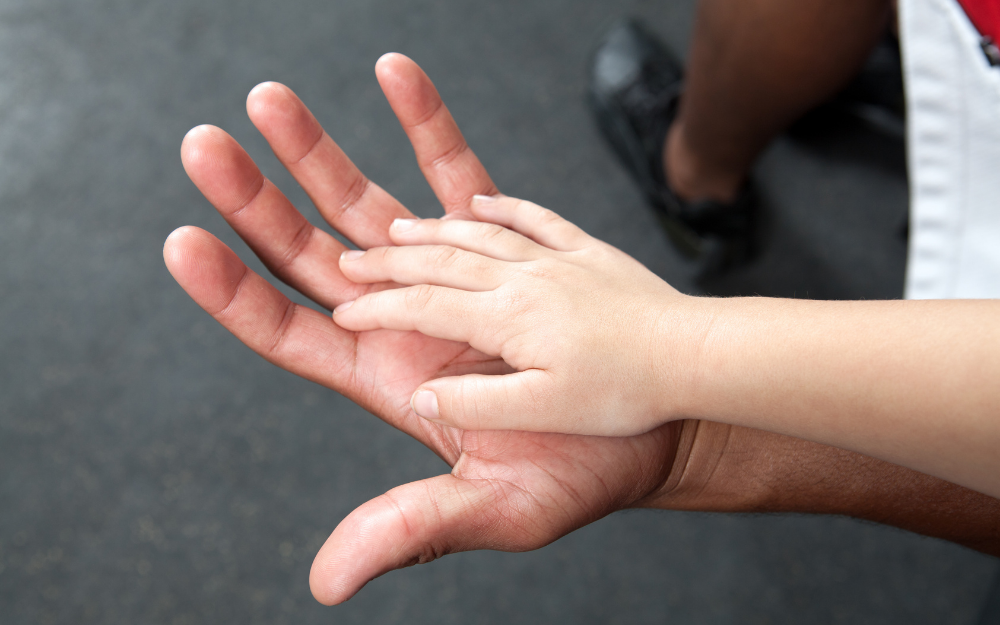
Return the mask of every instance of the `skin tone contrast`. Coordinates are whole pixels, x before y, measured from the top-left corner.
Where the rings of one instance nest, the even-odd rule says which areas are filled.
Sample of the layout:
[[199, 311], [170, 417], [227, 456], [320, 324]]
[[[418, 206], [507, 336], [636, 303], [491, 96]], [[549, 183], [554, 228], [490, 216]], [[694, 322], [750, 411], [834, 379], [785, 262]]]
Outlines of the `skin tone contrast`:
[[475, 197], [470, 209], [479, 223], [450, 220], [396, 220], [388, 232], [396, 246], [342, 254], [340, 265], [345, 277], [360, 283], [393, 282], [411, 286], [369, 294], [335, 309], [334, 320], [343, 328], [360, 332], [389, 327], [465, 343], [510, 365], [515, 373], [444, 378], [423, 384], [412, 399], [416, 413], [440, 423], [468, 429], [510, 429], [608, 436], [638, 435], [676, 419], [698, 418], [777, 432], [876, 456], [998, 497], [1000, 493], [1000, 384], [1000, 301], [822, 302], [760, 298], [721, 299], [684, 296], [624, 254], [537, 205], [510, 198]]
[[[619, 509], [636, 507], [743, 512], [806, 512], [850, 515], [958, 542], [989, 553], [1000, 554], [999, 501], [977, 492], [858, 453], [754, 429], [690, 419], [670, 422], [639, 435], [617, 438], [524, 432], [462, 430], [421, 418], [411, 409], [411, 398], [421, 385], [443, 377], [514, 373], [507, 363], [467, 344], [410, 331], [382, 329], [354, 332], [341, 327], [328, 315], [290, 301], [209, 232], [188, 226], [171, 233], [162, 250], [168, 270], [194, 301], [263, 358], [287, 370], [335, 390], [433, 450], [452, 468], [443, 475], [398, 487], [366, 503], [340, 521], [316, 557], [309, 579], [314, 596], [325, 605], [345, 601], [382, 573], [474, 548], [521, 551], [537, 548]], [[278, 279], [282, 280], [326, 310], [399, 285], [385, 282], [357, 283], [345, 277], [339, 262], [345, 246], [313, 226], [258, 169], [249, 155], [223, 130], [205, 125], [188, 132], [181, 149], [182, 163], [195, 185]], [[361, 174], [288, 87], [266, 82], [252, 91], [246, 104], [250, 118], [317, 207], [322, 218], [363, 250], [391, 246], [390, 227], [395, 219], [413, 219], [412, 213]], [[408, 58], [393, 53], [379, 60], [375, 74], [413, 146], [417, 161], [450, 219], [473, 220], [474, 195], [496, 196], [499, 192], [467, 144], [427, 76]]]

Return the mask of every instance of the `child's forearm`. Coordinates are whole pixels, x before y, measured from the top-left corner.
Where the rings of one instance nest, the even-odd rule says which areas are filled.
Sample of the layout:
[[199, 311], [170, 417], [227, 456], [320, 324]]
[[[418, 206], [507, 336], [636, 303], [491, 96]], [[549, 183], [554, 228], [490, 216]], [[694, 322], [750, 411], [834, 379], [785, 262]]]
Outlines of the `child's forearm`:
[[1000, 473], [997, 469], [1000, 430], [1000, 301], [827, 302], [752, 298], [710, 300], [705, 313], [711, 315], [711, 327], [700, 346], [683, 415], [781, 433], [874, 456], [993, 495], [1000, 495]]

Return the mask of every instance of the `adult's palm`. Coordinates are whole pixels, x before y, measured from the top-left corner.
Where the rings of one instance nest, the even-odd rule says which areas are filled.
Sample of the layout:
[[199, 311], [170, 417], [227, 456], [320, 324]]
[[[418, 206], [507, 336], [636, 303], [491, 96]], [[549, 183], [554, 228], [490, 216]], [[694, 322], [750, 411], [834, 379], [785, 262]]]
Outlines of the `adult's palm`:
[[[414, 415], [408, 400], [423, 381], [446, 375], [505, 372], [506, 365], [465, 345], [429, 338], [418, 333], [383, 331], [351, 333], [337, 327], [329, 316], [295, 304], [244, 265], [230, 249], [205, 231], [186, 226], [170, 235], [163, 250], [168, 269], [194, 300], [258, 354], [287, 370], [337, 390], [396, 427], [422, 441], [453, 467], [452, 473], [398, 487], [358, 508], [337, 527], [312, 564], [311, 585], [316, 598], [327, 605], [347, 600], [369, 580], [388, 571], [458, 551], [484, 548], [517, 551], [540, 547], [619, 508], [636, 505], [666, 481], [677, 449], [677, 428], [667, 426], [638, 437], [617, 439], [508, 432], [468, 432], [437, 426]], [[327, 309], [356, 298], [368, 287], [348, 282], [339, 272], [338, 259], [345, 246], [311, 225], [263, 175], [237, 143], [217, 127], [199, 127], [187, 134], [182, 149], [182, 161], [192, 180], [275, 275]], [[248, 113], [277, 155], [310, 196], [327, 222], [362, 248], [389, 244], [387, 232], [392, 219], [413, 216], [399, 202], [364, 178], [292, 92], [279, 84], [267, 83], [256, 87], [247, 101]], [[497, 189], [471, 151], [427, 76], [407, 57], [389, 54], [378, 62], [375, 73], [413, 145], [421, 168], [448, 214], [461, 218], [473, 194], [497, 194]]]

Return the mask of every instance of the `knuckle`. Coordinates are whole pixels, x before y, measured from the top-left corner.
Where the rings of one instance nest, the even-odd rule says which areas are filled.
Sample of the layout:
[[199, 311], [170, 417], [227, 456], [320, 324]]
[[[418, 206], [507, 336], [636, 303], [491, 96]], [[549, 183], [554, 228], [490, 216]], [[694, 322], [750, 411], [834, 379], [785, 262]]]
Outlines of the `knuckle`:
[[383, 311], [388, 307], [389, 303], [387, 297], [388, 291], [383, 291], [363, 295], [357, 298], [351, 308], [352, 314], [371, 315], [380, 316]]
[[538, 206], [531, 202], [521, 199], [516, 199], [513, 208], [514, 213], [519, 213], [525, 216], [529, 216], [532, 211], [532, 208]]
[[525, 200], [519, 200], [519, 210], [527, 217], [535, 221], [540, 221], [544, 223], [548, 223], [552, 221], [562, 220], [557, 214], [550, 210], [532, 202]]
[[559, 264], [555, 259], [544, 257], [539, 259], [521, 264], [520, 271], [527, 277], [536, 280], [549, 281], [558, 279]]
[[434, 295], [434, 288], [429, 285], [420, 285], [407, 288], [404, 295], [404, 305], [408, 308], [412, 308], [416, 309], [423, 308], [429, 305], [433, 299]]
[[562, 222], [564, 220], [556, 213], [549, 209], [535, 205], [535, 207], [537, 212], [535, 218], [539, 221], [546, 225], [554, 225]]
[[464, 140], [462, 140], [449, 146], [435, 157], [431, 159], [430, 165], [432, 169], [446, 168], [454, 163], [468, 152], [470, 148]]
[[495, 309], [502, 318], [513, 319], [521, 319], [531, 308], [531, 303], [528, 295], [519, 289], [507, 288], [501, 288], [493, 293], [494, 302], [493, 303]]
[[366, 250], [364, 258], [370, 258], [373, 262], [384, 265], [391, 264], [397, 257], [398, 248], [388, 247], [379, 247]]
[[580, 250], [580, 257], [593, 264], [600, 265], [607, 265], [622, 260], [615, 249], [605, 245], [593, 245]]
[[457, 427], [466, 427], [470, 426], [469, 417], [473, 413], [475, 402], [475, 393], [470, 391], [470, 382], [467, 380], [463, 380], [456, 385], [450, 398], [449, 407], [450, 417]]
[[484, 421], [484, 416], [490, 413], [488, 407], [484, 405], [488, 400], [488, 397], [482, 381], [476, 380], [471, 380], [462, 385], [462, 400], [463, 420], [466, 426], [475, 429], [480, 429], [487, 425]]
[[506, 228], [496, 224], [482, 224], [482, 231], [480, 235], [484, 240], [493, 241], [502, 240], [508, 232]]
[[439, 268], [446, 268], [452, 266], [455, 262], [459, 252], [456, 248], [448, 246], [434, 246], [428, 250], [428, 261], [430, 265]]

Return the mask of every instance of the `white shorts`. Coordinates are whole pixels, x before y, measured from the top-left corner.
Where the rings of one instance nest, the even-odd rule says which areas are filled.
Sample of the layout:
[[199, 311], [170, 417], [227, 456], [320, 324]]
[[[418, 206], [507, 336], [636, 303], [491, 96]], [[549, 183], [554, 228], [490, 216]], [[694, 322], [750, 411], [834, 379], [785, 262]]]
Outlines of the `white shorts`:
[[955, 0], [899, 0], [900, 25], [907, 104], [907, 129], [911, 224], [905, 291], [907, 299], [976, 298], [1000, 298], [1000, 67], [991, 67], [980, 45], [981, 36]]

